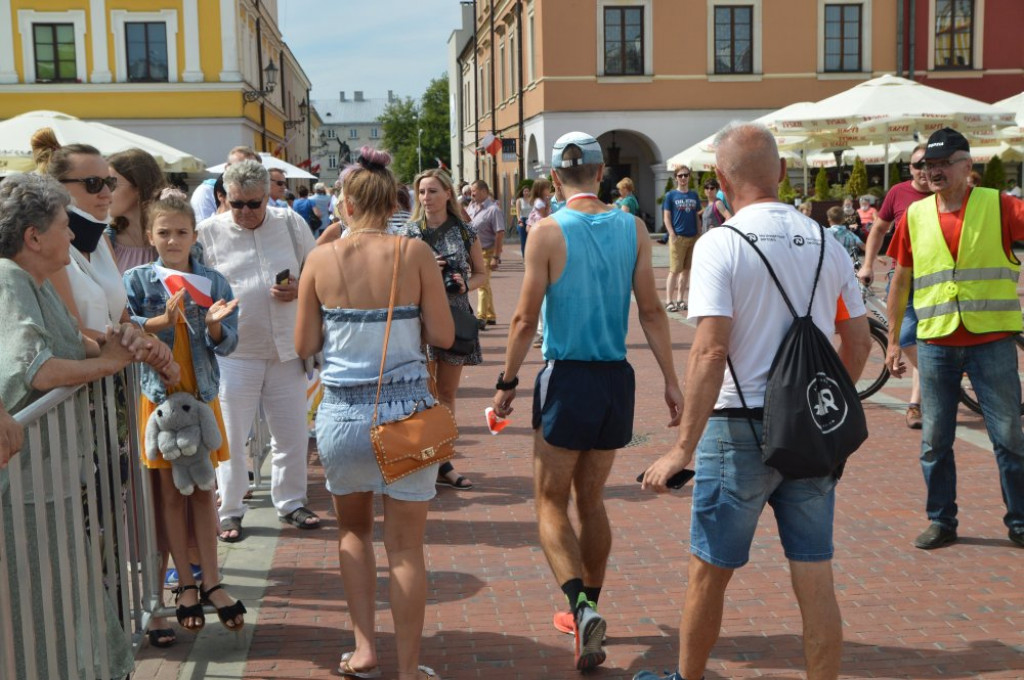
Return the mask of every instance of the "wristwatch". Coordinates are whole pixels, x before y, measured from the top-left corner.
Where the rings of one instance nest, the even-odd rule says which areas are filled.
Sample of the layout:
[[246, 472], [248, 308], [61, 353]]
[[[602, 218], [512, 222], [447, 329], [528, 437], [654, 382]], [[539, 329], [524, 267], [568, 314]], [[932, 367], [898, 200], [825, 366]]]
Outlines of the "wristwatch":
[[499, 374], [496, 386], [496, 390], [506, 391], [514, 389], [518, 386], [519, 382], [518, 377], [515, 377], [509, 381], [504, 381], [504, 370]]

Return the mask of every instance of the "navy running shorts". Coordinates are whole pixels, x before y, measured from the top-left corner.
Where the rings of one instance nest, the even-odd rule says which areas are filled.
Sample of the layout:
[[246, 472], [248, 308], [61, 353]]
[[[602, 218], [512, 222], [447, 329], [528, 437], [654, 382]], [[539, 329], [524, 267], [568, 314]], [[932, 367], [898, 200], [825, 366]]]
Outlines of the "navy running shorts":
[[629, 443], [632, 437], [635, 400], [635, 378], [633, 369], [627, 361], [596, 361], [548, 360], [535, 381], [533, 408], [533, 429], [542, 428], [543, 439], [553, 446], [577, 451], [619, 449]]

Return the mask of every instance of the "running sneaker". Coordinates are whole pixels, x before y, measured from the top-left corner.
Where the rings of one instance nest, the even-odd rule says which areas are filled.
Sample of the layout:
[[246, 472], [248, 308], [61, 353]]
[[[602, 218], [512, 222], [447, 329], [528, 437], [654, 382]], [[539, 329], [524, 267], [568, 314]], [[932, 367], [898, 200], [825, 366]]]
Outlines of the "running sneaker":
[[607, 624], [605, 620], [592, 607], [592, 603], [579, 608], [576, 615], [576, 629], [574, 636], [575, 663], [577, 670], [583, 671], [597, 667], [605, 661], [607, 655], [602, 647]]
[[[165, 578], [164, 589], [171, 590], [178, 587], [180, 582], [178, 570], [172, 567], [167, 569]], [[199, 565], [192, 564], [190, 565], [194, 579], [198, 584], [202, 579], [202, 571]]]
[[642, 670], [633, 676], [632, 680], [684, 680], [681, 675], [677, 672], [670, 674], [666, 671], [663, 675], [659, 675], [654, 672], [646, 670]]
[[574, 613], [566, 611], [563, 611], [554, 613], [553, 624], [557, 631], [570, 635], [574, 635], [576, 629]]

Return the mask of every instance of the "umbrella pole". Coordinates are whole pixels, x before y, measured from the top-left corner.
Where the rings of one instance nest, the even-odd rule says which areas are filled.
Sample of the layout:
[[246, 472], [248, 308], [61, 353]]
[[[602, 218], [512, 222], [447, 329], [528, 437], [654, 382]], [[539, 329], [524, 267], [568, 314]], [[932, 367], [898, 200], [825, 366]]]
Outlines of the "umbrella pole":
[[889, 189], [889, 142], [888, 137], [885, 142], [883, 158], [885, 163], [883, 175], [884, 179], [884, 189], [887, 193]]
[[804, 195], [805, 199], [813, 193], [809, 191], [809, 175], [806, 157], [806, 146], [800, 149], [800, 151], [803, 169], [803, 179]]

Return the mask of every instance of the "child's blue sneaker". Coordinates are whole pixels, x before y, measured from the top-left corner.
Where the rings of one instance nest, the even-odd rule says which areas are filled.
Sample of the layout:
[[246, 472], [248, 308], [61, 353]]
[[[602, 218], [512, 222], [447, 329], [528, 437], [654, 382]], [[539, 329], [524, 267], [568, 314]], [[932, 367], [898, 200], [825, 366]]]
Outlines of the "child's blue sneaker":
[[[165, 576], [164, 589], [171, 590], [178, 587], [180, 580], [178, 570], [172, 567], [167, 569]], [[190, 564], [194, 580], [199, 583], [202, 579], [202, 571], [200, 565]]]
[[666, 670], [661, 676], [652, 671], [642, 670], [633, 676], [633, 680], [686, 680], [677, 672], [670, 674]]

